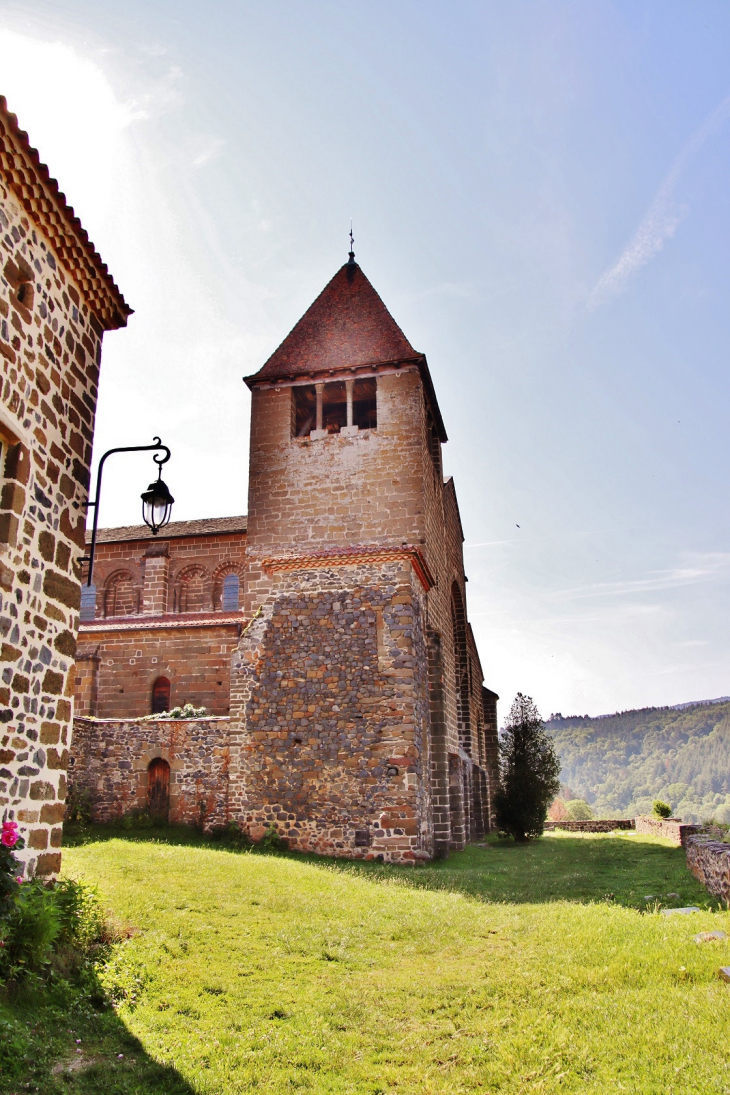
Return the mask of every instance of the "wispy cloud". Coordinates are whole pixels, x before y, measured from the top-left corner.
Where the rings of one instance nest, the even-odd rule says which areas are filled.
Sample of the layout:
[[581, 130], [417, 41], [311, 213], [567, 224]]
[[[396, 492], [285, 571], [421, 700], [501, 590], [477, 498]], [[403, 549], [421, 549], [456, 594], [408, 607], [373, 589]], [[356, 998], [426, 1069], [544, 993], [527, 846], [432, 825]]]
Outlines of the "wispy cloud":
[[552, 596], [563, 599], [573, 599], [623, 596], [669, 589], [694, 584], [707, 580], [730, 567], [730, 553], [718, 553], [707, 554], [697, 559], [694, 566], [687, 566], [651, 572], [642, 578], [603, 583], [592, 583], [555, 592]]
[[489, 546], [494, 546], [502, 544], [518, 542], [521, 538], [517, 537], [517, 538], [486, 542], [468, 544], [464, 544], [464, 550], [486, 547]]
[[225, 141], [219, 138], [211, 138], [206, 143], [204, 147], [193, 157], [192, 164], [194, 168], [198, 169], [205, 166], [213, 160], [220, 156], [225, 145]]
[[676, 158], [630, 242], [614, 265], [602, 275], [589, 296], [586, 307], [591, 311], [622, 291], [631, 276], [661, 251], [666, 241], [672, 238], [677, 228], [688, 212], [688, 208], [675, 201], [674, 192], [677, 182], [691, 159], [698, 151], [710, 135], [718, 129], [730, 115], [730, 96], [726, 96], [686, 143]]

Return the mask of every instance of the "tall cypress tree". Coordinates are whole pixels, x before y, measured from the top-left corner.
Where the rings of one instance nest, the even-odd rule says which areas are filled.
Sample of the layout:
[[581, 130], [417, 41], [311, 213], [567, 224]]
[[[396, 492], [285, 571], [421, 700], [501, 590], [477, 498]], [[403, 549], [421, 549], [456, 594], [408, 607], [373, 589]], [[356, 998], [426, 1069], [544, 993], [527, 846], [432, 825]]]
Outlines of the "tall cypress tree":
[[532, 699], [518, 692], [512, 706], [499, 742], [500, 785], [496, 798], [497, 823], [500, 829], [513, 835], [516, 841], [522, 842], [542, 834], [548, 808], [560, 789], [560, 762], [555, 752], [552, 739], [546, 732], [543, 721]]

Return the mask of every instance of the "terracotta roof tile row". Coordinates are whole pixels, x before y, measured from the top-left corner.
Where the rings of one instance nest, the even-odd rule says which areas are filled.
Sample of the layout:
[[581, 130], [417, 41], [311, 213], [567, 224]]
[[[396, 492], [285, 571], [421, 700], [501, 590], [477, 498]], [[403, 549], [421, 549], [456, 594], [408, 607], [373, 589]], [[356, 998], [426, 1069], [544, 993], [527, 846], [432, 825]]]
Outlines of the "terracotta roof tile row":
[[[155, 538], [147, 525], [97, 529], [97, 543], [108, 543], [143, 540], [155, 540], [159, 542], [182, 537], [207, 536], [243, 532], [247, 531], [247, 515], [173, 522], [168, 525]], [[86, 540], [88, 545], [91, 540], [91, 532], [87, 529]]]
[[20, 129], [16, 115], [9, 111], [5, 97], [0, 95], [0, 171], [30, 218], [37, 222], [47, 236], [56, 256], [79, 285], [93, 314], [105, 330], [115, 329], [126, 325], [127, 318], [132, 312], [77, 216], [36, 150], [30, 144], [27, 133]]
[[109, 617], [81, 623], [79, 630], [79, 640], [89, 639], [94, 632], [104, 631], [152, 630], [159, 629], [186, 629], [198, 627], [237, 626], [247, 622], [242, 613], [234, 614], [212, 613], [187, 613], [185, 614], [167, 614], [159, 616], [141, 615], [122, 617]]

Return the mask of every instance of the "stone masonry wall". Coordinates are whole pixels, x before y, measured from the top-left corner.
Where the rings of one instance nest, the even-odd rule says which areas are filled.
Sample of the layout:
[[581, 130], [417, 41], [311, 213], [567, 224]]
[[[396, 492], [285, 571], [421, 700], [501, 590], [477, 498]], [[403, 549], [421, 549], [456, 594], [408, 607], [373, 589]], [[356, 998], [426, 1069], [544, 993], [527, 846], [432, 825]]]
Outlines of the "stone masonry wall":
[[99, 720], [76, 717], [74, 721], [74, 742], [72, 763], [69, 769], [69, 783], [76, 789], [89, 791], [93, 820], [99, 822], [110, 821], [136, 809], [144, 809], [147, 804], [147, 774], [150, 763], [158, 757], [170, 764], [170, 801], [169, 820], [174, 823], [198, 824], [202, 821], [206, 828], [224, 824], [228, 820], [229, 768], [229, 720], [225, 718], [210, 718], [198, 720]]
[[[242, 599], [246, 539], [245, 518], [239, 518], [242, 528], [234, 532], [206, 531], [208, 526], [223, 524], [225, 519], [186, 523], [198, 527], [194, 534], [180, 535], [181, 524], [170, 526], [179, 531], [166, 539], [163, 532], [156, 540], [136, 529], [102, 530], [95, 558], [96, 618], [82, 622], [79, 635], [79, 660], [76, 676], [76, 713], [103, 718], [138, 718], [151, 712], [152, 688], [157, 677], [166, 677], [171, 683], [170, 707], [190, 702], [214, 715], [227, 715], [229, 708], [231, 654], [236, 646], [243, 618], [241, 610], [222, 610], [222, 582], [228, 574], [238, 574]], [[110, 588], [121, 581], [125, 591], [118, 597], [110, 596]], [[189, 595], [181, 596], [182, 584], [187, 582]], [[189, 602], [190, 611], [181, 611], [181, 602]]]
[[687, 867], [697, 880], [704, 885], [713, 896], [730, 908], [730, 845], [717, 841], [709, 840], [699, 835], [689, 835], [685, 843]]
[[424, 632], [425, 595], [409, 563], [341, 566], [273, 575], [273, 594], [243, 636], [232, 667], [231, 812], [256, 838], [271, 821], [297, 850], [409, 862], [432, 854], [433, 835], [429, 823], [428, 737], [428, 689]]
[[688, 837], [699, 832], [701, 827], [688, 824], [684, 824], [678, 819], [663, 819], [650, 816], [640, 816], [635, 819], [635, 828], [637, 833], [660, 836], [673, 841], [678, 846], [685, 846]]
[[[133, 593], [132, 601], [139, 606], [139, 615], [160, 615], [180, 611], [176, 595], [180, 582], [190, 575], [200, 579], [200, 606], [196, 611], [211, 612], [219, 609], [220, 583], [224, 575], [233, 572], [243, 577], [246, 546], [246, 532], [183, 536], [166, 539], [162, 531], [154, 541], [149, 538], [111, 540], [103, 538], [116, 530], [102, 530], [94, 564], [94, 583], [96, 590], [96, 620], [107, 617], [107, 593], [111, 584], [123, 575], [128, 577]], [[126, 608], [130, 598], [124, 598], [125, 616], [130, 615]]]
[[570, 832], [605, 833], [617, 830], [633, 830], [635, 826], [635, 819], [594, 819], [590, 820], [574, 821], [569, 820], [561, 821], [545, 821], [545, 831], [561, 830]]
[[420, 422], [422, 397], [419, 373], [406, 370], [377, 377], [377, 429], [359, 431], [353, 436], [335, 434], [316, 440], [292, 437], [293, 387], [284, 385], [252, 392], [246, 596], [244, 607], [248, 618], [267, 597], [272, 584], [258, 564], [262, 556], [293, 554], [341, 545], [422, 543], [425, 537], [421, 483], [421, 436], [413, 424]]
[[0, 805], [4, 817], [17, 820], [28, 847], [20, 854], [29, 872], [50, 875], [60, 867], [61, 823], [66, 792], [67, 749], [70, 743], [75, 650], [80, 596], [78, 560], [84, 549], [85, 511], [103, 328], [89, 311], [79, 289], [39, 229], [21, 211], [11, 191], [0, 180], [0, 376], [4, 414], [19, 424], [15, 442], [7, 435], [2, 451], [3, 488], [0, 497], [0, 629], [2, 633], [0, 700]]
[[219, 624], [213, 619], [201, 626], [202, 621], [191, 617], [183, 627], [167, 626], [162, 620], [157, 627], [140, 627], [129, 621], [89, 626], [81, 630], [76, 677], [76, 712], [101, 718], [137, 718], [151, 713], [152, 686], [161, 675], [170, 681], [170, 707], [179, 706], [191, 701], [196, 707], [204, 706], [210, 715], [227, 715], [229, 710], [231, 657], [238, 643], [240, 623]]
[[[485, 719], [481, 667], [467, 622], [461, 527], [452, 483], [444, 484], [420, 372], [411, 365], [377, 374], [377, 427], [349, 434], [299, 438], [292, 437], [292, 385], [284, 383], [253, 390], [245, 614], [251, 616], [267, 602], [275, 582], [265, 564], [266, 558], [295, 556], [333, 548], [352, 550], [358, 546], [408, 544], [423, 551], [436, 582], [427, 595], [423, 626], [436, 635], [430, 642], [432, 687], [439, 692], [438, 739], [426, 744], [432, 767], [428, 782], [433, 800], [439, 853], [482, 834], [489, 826], [495, 782], [496, 719]], [[456, 587], [461, 608], [463, 663], [457, 667], [451, 593]]]

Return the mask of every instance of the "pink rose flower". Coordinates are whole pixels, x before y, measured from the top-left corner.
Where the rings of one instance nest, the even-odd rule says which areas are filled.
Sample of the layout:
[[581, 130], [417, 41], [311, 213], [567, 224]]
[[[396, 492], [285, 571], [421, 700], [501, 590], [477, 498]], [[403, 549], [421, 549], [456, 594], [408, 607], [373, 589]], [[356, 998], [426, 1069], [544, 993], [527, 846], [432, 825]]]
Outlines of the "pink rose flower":
[[18, 840], [17, 827], [18, 829], [17, 823], [12, 821], [5, 821], [2, 826], [2, 832], [0, 836], [0, 843], [4, 846], [10, 848], [14, 846]]
[[23, 885], [24, 880], [22, 876], [16, 876], [16, 881], [19, 885]]

